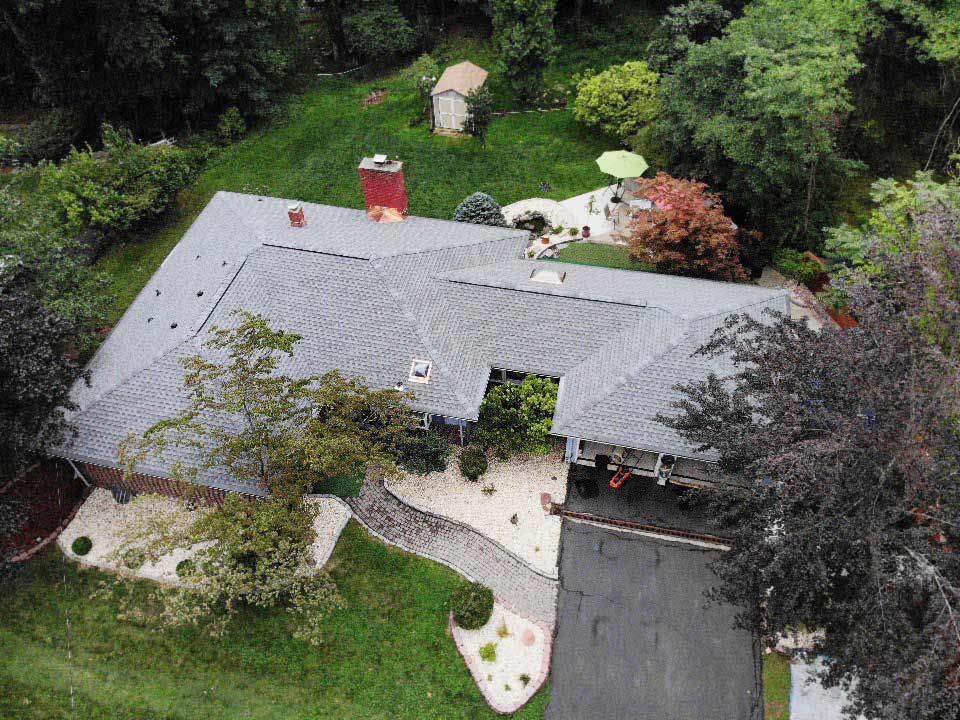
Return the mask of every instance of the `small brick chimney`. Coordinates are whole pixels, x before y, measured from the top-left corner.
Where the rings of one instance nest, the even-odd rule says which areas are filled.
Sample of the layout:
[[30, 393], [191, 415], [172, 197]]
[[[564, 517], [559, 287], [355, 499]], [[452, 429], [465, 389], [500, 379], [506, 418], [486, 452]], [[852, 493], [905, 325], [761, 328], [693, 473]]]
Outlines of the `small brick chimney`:
[[289, 220], [292, 227], [304, 227], [306, 224], [305, 214], [302, 204], [298, 203], [290, 203], [287, 208]]
[[367, 212], [377, 214], [376, 220], [388, 210], [394, 210], [388, 216], [406, 215], [408, 208], [407, 195], [402, 161], [389, 161], [386, 155], [376, 155], [372, 158], [363, 158], [358, 168], [361, 179]]

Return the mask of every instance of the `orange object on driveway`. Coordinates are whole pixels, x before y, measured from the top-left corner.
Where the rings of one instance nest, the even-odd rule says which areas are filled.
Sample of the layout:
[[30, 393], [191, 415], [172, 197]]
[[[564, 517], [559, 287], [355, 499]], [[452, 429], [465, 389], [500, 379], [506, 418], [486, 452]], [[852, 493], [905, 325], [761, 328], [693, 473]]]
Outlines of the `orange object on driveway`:
[[626, 466], [620, 466], [620, 467], [611, 479], [609, 484], [612, 489], [619, 489], [630, 475], [632, 470]]

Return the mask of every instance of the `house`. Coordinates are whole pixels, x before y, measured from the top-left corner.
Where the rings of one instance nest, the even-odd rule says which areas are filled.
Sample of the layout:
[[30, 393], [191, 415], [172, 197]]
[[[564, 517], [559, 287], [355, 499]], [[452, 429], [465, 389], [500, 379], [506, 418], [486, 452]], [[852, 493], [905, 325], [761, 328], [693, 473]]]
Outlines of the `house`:
[[[381, 156], [360, 163], [367, 211], [228, 192], [217, 193], [148, 283], [89, 364], [90, 383], [74, 387], [76, 434], [53, 453], [70, 461], [90, 483], [105, 487], [178, 494], [186, 490], [168, 479], [173, 462], [191, 460], [192, 448], [174, 448], [145, 461], [133, 478], [123, 479], [116, 452], [122, 438], [175, 415], [184, 404], [182, 358], [202, 353], [206, 330], [231, 323], [231, 312], [239, 308], [262, 314], [277, 326], [304, 337], [295, 356], [281, 362], [280, 371], [296, 375], [320, 374], [336, 368], [379, 389], [404, 384], [423, 422], [465, 426], [475, 420], [489, 382], [513, 382], [529, 373], [558, 378], [559, 388], [552, 433], [567, 438], [567, 460], [592, 465], [598, 457], [631, 464], [637, 474], [651, 475], [665, 457], [675, 456], [673, 481], [696, 483], [714, 459], [654, 420], [680, 396], [675, 385], [727, 369], [724, 361], [691, 355], [732, 312], [787, 311], [786, 291], [648, 273], [524, 259], [526, 231], [407, 216], [403, 164]], [[265, 490], [212, 470], [198, 478], [199, 491], [213, 501], [232, 491], [261, 496]]]
[[468, 61], [464, 61], [455, 65], [447, 67], [431, 91], [431, 98], [435, 129], [459, 132], [463, 130], [467, 117], [466, 99], [469, 94], [485, 84], [488, 76], [487, 71]]

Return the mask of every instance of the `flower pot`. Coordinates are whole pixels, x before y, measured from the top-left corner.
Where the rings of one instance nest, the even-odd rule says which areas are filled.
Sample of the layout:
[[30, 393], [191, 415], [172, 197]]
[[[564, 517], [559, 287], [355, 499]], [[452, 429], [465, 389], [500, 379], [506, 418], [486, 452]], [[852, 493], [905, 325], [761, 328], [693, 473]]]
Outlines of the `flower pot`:
[[541, 242], [544, 246], [545, 245], [549, 244], [550, 240], [549, 236], [541, 236]]
[[582, 237], [585, 238], [589, 238], [590, 236], [591, 231], [589, 226], [583, 226], [582, 229]]

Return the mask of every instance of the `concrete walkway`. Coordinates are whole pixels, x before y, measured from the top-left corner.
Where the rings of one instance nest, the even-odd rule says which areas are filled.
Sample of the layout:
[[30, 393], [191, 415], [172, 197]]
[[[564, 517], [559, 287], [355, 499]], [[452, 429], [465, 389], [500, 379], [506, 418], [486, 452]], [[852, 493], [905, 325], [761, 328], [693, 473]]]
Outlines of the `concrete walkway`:
[[553, 626], [556, 616], [558, 582], [539, 573], [500, 545], [469, 527], [448, 519], [415, 509], [403, 503], [384, 486], [382, 480], [368, 477], [364, 482], [359, 497], [346, 499], [356, 518], [371, 532], [386, 542], [446, 565], [472, 581], [479, 582], [491, 588], [495, 596], [520, 613]]
[[[792, 683], [790, 705], [790, 720], [841, 720], [843, 708], [848, 703], [846, 691], [840, 687], [825, 688], [819, 681], [818, 675], [824, 668], [824, 661], [819, 658], [811, 662], [794, 661], [791, 667]], [[865, 720], [862, 715], [859, 720]]]

